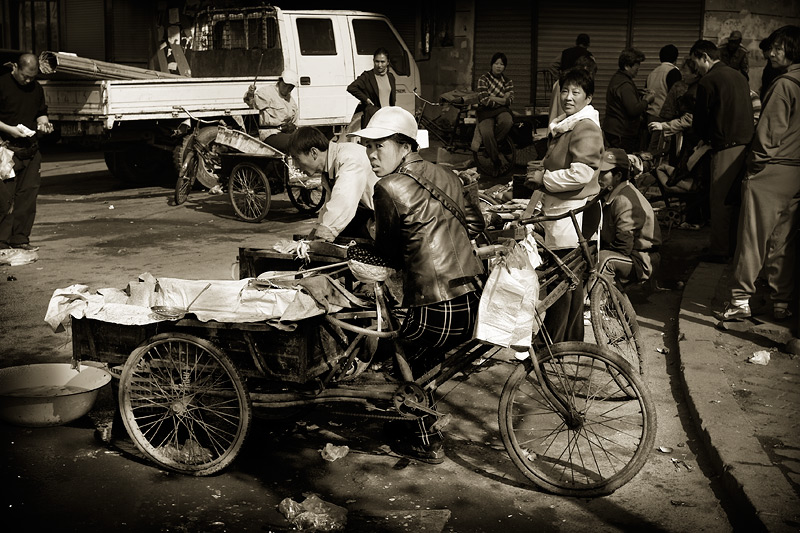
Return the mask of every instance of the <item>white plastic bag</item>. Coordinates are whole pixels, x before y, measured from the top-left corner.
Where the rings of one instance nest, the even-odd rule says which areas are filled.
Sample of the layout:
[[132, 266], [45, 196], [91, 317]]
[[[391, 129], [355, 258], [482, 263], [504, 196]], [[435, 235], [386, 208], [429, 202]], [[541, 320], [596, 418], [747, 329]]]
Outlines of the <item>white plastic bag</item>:
[[14, 153], [10, 149], [0, 144], [0, 180], [7, 180], [15, 177], [13, 158]]
[[539, 329], [536, 319], [536, 306], [539, 294], [539, 281], [535, 268], [542, 263], [533, 236], [529, 234], [525, 240], [515, 244], [510, 254], [503, 258], [492, 270], [481, 297], [476, 324], [475, 337], [480, 340], [522, 352], [530, 348], [533, 334]]

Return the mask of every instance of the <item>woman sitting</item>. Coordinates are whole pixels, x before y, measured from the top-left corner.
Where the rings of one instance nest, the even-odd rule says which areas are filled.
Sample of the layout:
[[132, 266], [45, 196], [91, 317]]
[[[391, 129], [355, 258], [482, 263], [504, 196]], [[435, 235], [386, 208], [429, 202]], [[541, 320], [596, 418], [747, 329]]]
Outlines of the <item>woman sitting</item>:
[[479, 93], [479, 105], [477, 111], [478, 130], [489, 157], [494, 165], [496, 176], [504, 175], [514, 162], [508, 161], [500, 151], [499, 146], [509, 133], [513, 125], [513, 117], [511, 113], [510, 106], [514, 98], [514, 91], [513, 82], [503, 74], [507, 65], [507, 59], [505, 54], [499, 52], [492, 55], [490, 71], [479, 78], [476, 89]]
[[[374, 189], [375, 223], [375, 248], [394, 267], [403, 272], [403, 306], [409, 309], [400, 330], [406, 357], [415, 376], [420, 375], [440, 362], [448, 349], [470, 338], [472, 334], [481, 290], [482, 264], [473, 253], [470, 233], [483, 231], [484, 220], [478, 207], [465, 201], [461, 182], [456, 174], [445, 168], [423, 160], [417, 152], [417, 125], [413, 115], [399, 107], [384, 107], [377, 111], [366, 128], [350, 135], [361, 137], [374, 172], [380, 178]], [[441, 434], [429, 434], [431, 417], [425, 417], [426, 422], [417, 427], [416, 422], [406, 430], [415, 429], [418, 439], [401, 438], [395, 445], [400, 453], [428, 463], [441, 463], [444, 457]]]
[[[598, 113], [591, 104], [594, 90], [594, 81], [590, 73], [582, 68], [575, 68], [565, 73], [560, 80], [561, 91], [560, 96], [564, 114], [557, 117], [548, 127], [548, 149], [543, 161], [543, 170], [536, 170], [526, 183], [530, 186], [543, 189], [542, 215], [558, 215], [583, 206], [588, 199], [600, 192], [597, 173], [604, 148]], [[544, 324], [553, 342], [572, 340], [582, 341], [584, 337], [583, 316], [584, 293], [581, 286], [560, 297], [547, 311]], [[571, 219], [567, 218], [544, 223], [545, 245], [562, 258], [578, 246], [578, 236]], [[582, 217], [579, 213], [577, 222], [582, 223]]]

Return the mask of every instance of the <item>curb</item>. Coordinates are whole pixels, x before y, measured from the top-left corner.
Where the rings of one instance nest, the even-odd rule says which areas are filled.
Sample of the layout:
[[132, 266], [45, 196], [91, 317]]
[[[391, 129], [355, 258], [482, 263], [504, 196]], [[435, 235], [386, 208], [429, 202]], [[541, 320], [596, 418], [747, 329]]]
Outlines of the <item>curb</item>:
[[721, 370], [721, 360], [729, 354], [716, 345], [714, 340], [725, 333], [716, 328], [716, 321], [711, 314], [717, 289], [726, 266], [700, 262], [687, 282], [682, 296], [679, 315], [679, 334], [686, 338], [678, 343], [682, 385], [689, 409], [704, 448], [708, 452], [714, 469], [719, 476], [725, 489], [737, 505], [745, 524], [733, 524], [736, 528], [743, 526], [749, 531], [797, 531], [796, 524], [793, 528], [785, 510], [800, 510], [800, 501], [781, 471], [772, 463], [756, 437], [754, 428], [734, 397], [726, 375]]

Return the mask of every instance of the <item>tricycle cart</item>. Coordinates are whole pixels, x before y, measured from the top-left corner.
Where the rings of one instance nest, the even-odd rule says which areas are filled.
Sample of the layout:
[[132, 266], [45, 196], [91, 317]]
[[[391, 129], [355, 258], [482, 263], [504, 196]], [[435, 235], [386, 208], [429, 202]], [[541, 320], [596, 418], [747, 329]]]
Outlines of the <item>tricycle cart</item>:
[[[442, 428], [450, 419], [433, 399], [438, 389], [456, 375], [468, 376], [479, 370], [502, 348], [472, 339], [449, 351], [442, 362], [418, 377], [413, 375], [397, 337], [398, 314], [390, 307], [383, 282], [377, 281], [362, 294], [365, 305], [326, 313], [291, 325], [262, 322], [242, 323], [202, 322], [191, 317], [140, 326], [123, 326], [85, 318], [73, 320], [73, 358], [97, 360], [121, 367], [118, 398], [122, 420], [137, 449], [162, 468], [193, 475], [214, 474], [231, 463], [239, 452], [251, 425], [253, 407], [273, 409], [294, 408], [314, 404], [357, 404], [369, 408], [353, 415], [386, 419], [419, 420], [423, 417], [435, 417], [434, 429]], [[536, 485], [552, 493], [585, 497], [611, 493], [631, 479], [643, 466], [655, 439], [655, 407], [641, 378], [626, 361], [606, 348], [581, 342], [548, 344], [540, 354], [531, 350], [515, 365], [499, 400], [499, 423], [504, 445], [516, 467]], [[572, 283], [558, 264], [544, 268], [538, 277], [551, 294], [538, 304], [540, 312]], [[379, 341], [390, 342], [395, 372], [382, 371], [377, 363]], [[499, 252], [497, 246], [484, 247], [487, 254]]]
[[319, 177], [309, 177], [291, 166], [290, 158], [285, 154], [245, 132], [190, 116], [198, 123], [186, 140], [182, 153], [181, 165], [174, 196], [175, 204], [180, 205], [186, 201], [196, 182], [210, 189], [216, 187], [227, 193], [238, 218], [248, 222], [260, 222], [265, 218], [270, 208], [272, 195], [286, 191], [290, 201], [302, 213], [312, 214], [320, 210], [326, 196]]

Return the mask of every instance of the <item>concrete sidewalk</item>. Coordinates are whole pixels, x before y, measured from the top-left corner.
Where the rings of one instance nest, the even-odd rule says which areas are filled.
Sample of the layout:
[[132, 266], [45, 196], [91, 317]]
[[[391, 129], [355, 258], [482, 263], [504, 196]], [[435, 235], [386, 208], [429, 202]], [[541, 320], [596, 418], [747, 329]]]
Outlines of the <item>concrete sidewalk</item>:
[[[731, 329], [722, 329], [711, 311], [722, 309], [729, 294], [727, 290], [731, 266], [700, 262], [684, 288], [679, 319], [679, 354], [686, 396], [702, 440], [723, 483], [743, 512], [753, 518], [751, 524], [742, 524], [743, 530], [800, 531], [800, 357], [786, 354], [785, 344], [791, 337], [788, 326], [795, 317], [782, 323], [768, 322], [757, 314], [755, 319], [730, 325]], [[769, 351], [771, 358], [765, 367], [747, 361], [754, 353], [763, 350]]]

